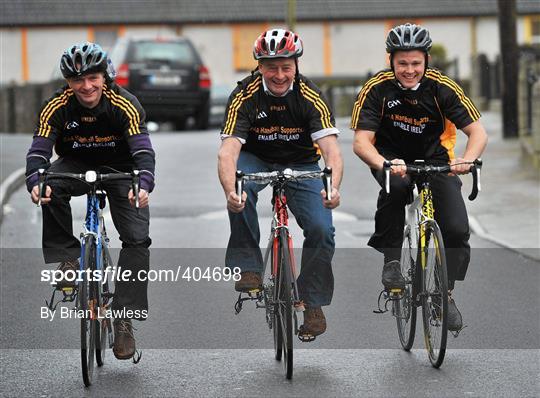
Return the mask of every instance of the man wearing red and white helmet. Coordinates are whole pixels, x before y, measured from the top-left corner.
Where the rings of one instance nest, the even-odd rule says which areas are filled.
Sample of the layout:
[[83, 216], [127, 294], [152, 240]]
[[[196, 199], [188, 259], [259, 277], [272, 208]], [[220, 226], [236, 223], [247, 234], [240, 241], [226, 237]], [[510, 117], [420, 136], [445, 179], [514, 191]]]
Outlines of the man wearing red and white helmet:
[[270, 29], [259, 36], [254, 43], [253, 54], [258, 63], [256, 71], [239, 83], [236, 89], [231, 94], [221, 133], [222, 143], [219, 153], [219, 177], [225, 193], [231, 228], [231, 233], [226, 258], [226, 266], [242, 268], [242, 278], [235, 284], [236, 291], [247, 291], [261, 287], [262, 256], [259, 247], [260, 234], [256, 209], [257, 193], [264, 187], [247, 184], [241, 200], [235, 192], [235, 173], [237, 169], [250, 172], [291, 169], [311, 171], [320, 170], [318, 162], [322, 155], [326, 166], [332, 167], [333, 173], [332, 200], [326, 200], [321, 180], [304, 180], [290, 186], [289, 206], [303, 230], [305, 238], [301, 272], [297, 282], [301, 301], [305, 302], [304, 324], [300, 329], [300, 336], [316, 336], [326, 331], [326, 321], [321, 307], [330, 304], [333, 292], [333, 276], [331, 266], [335, 245], [331, 210], [339, 205], [340, 197], [339, 190], [342, 174], [342, 159], [337, 140], [338, 131], [330, 108], [318, 87], [298, 72], [298, 58], [303, 54], [303, 42], [295, 32], [282, 29]]

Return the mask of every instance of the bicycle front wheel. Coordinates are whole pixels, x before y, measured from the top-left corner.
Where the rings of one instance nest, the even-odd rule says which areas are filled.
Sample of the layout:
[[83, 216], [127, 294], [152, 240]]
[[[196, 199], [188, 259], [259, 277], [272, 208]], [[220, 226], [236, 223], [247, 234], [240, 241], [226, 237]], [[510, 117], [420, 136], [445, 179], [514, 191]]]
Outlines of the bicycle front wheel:
[[425, 224], [425, 235], [422, 260], [423, 277], [422, 278], [422, 307], [424, 331], [425, 343], [431, 365], [436, 368], [440, 367], [444, 359], [446, 348], [447, 336], [448, 285], [445, 252], [442, 236], [439, 227], [436, 222], [432, 221]]
[[[105, 317], [106, 313], [101, 313], [102, 318], [96, 321], [96, 341], [95, 339], [96, 347], [96, 359], [97, 365], [101, 367], [104, 365], [107, 346], [111, 346], [112, 340], [112, 323], [110, 318]], [[110, 299], [109, 295], [110, 291], [109, 281], [105, 280], [104, 283], [98, 283], [97, 288], [98, 306], [101, 310], [105, 310], [108, 308]], [[101, 270], [104, 271], [110, 266], [110, 255], [106, 246], [102, 246], [101, 255]]]
[[78, 307], [82, 312], [80, 327], [81, 343], [81, 363], [83, 379], [85, 386], [90, 386], [92, 381], [96, 343], [96, 336], [99, 332], [99, 324], [95, 316], [97, 309], [98, 301], [97, 288], [98, 290], [97, 282], [90, 281], [89, 274], [95, 267], [95, 257], [96, 249], [94, 237], [91, 235], [84, 237], [82, 256], [84, 273], [82, 275], [82, 279], [79, 283], [78, 302]]
[[281, 230], [279, 237], [277, 256], [278, 255], [275, 296], [276, 308], [279, 332], [282, 340], [282, 348], [286, 378], [291, 380], [293, 373], [293, 341], [292, 286], [292, 273], [288, 235], [286, 230]]
[[406, 282], [401, 299], [394, 301], [394, 316], [396, 317], [398, 334], [402, 346], [404, 350], [409, 351], [413, 345], [415, 337], [416, 326], [417, 308], [415, 304], [415, 293], [416, 295], [415, 281], [417, 254], [416, 243], [415, 238], [411, 232], [410, 228], [408, 225], [404, 231], [404, 237], [402, 247], [400, 264], [401, 266], [401, 272]]

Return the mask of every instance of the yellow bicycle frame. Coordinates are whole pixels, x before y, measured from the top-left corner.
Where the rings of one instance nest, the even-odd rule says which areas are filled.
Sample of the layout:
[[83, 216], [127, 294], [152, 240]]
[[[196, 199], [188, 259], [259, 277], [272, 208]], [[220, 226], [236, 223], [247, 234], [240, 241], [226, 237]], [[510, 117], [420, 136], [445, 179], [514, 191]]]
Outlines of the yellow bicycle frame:
[[[422, 209], [420, 217], [419, 229], [420, 239], [420, 245], [419, 249], [421, 254], [421, 263], [422, 269], [426, 269], [426, 229], [425, 225], [427, 220], [433, 220], [435, 211], [433, 204], [433, 198], [431, 190], [427, 186], [423, 186], [419, 193], [420, 201], [422, 205]], [[438, 256], [438, 249], [437, 254]]]

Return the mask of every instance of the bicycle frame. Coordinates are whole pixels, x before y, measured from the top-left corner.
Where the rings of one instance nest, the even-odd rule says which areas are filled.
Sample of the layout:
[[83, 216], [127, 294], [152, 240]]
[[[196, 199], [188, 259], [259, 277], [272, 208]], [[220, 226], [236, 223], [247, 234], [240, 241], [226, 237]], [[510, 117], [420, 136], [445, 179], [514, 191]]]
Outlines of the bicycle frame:
[[433, 197], [429, 182], [426, 180], [421, 183], [418, 195], [415, 195], [413, 202], [407, 207], [406, 220], [405, 222], [410, 231], [414, 233], [414, 241], [418, 244], [418, 248], [420, 255], [420, 262], [422, 269], [425, 269], [426, 264], [425, 257], [426, 237], [425, 226], [428, 221], [434, 220], [434, 212]]
[[286, 229], [289, 247], [290, 251], [289, 254], [291, 261], [291, 280], [293, 283], [293, 301], [295, 308], [299, 311], [303, 311], [303, 306], [299, 299], [299, 295], [296, 280], [296, 266], [294, 257], [292, 237], [289, 231], [287, 204], [286, 196], [283, 187], [273, 186], [273, 197], [272, 201], [273, 207], [273, 215], [270, 235], [267, 249], [265, 253], [263, 264], [263, 276], [265, 273], [271, 249], [273, 254], [273, 263], [270, 271], [272, 279], [277, 275], [278, 269], [279, 234], [282, 229]]
[[[102, 262], [103, 258], [103, 251], [105, 251], [105, 255], [109, 257], [109, 254], [103, 243], [108, 241], [105, 228], [103, 213], [103, 209], [105, 206], [105, 193], [94, 188], [87, 194], [87, 207], [85, 221], [83, 227], [85, 231], [80, 234], [81, 248], [81, 254], [80, 269], [83, 273], [87, 265], [84, 262], [84, 257], [86, 237], [93, 235], [95, 239], [96, 249], [96, 258], [95, 260], [96, 270], [102, 270], [103, 266]], [[97, 318], [92, 305], [91, 318], [93, 320], [97, 319]], [[105, 275], [102, 271], [102, 276], [105, 277]]]

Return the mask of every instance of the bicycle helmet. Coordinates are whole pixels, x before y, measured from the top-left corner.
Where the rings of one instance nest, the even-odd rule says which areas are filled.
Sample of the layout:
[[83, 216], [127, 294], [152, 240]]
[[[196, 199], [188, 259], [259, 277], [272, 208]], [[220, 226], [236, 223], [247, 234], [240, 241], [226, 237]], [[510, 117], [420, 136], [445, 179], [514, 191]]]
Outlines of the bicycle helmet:
[[432, 45], [432, 41], [428, 30], [418, 25], [408, 23], [392, 28], [388, 34], [386, 41], [386, 51], [391, 54], [397, 51], [419, 50], [428, 53]]
[[60, 64], [60, 68], [62, 73], [65, 78], [80, 76], [84, 74], [100, 72], [106, 72], [114, 70], [109, 60], [106, 52], [97, 44], [89, 42], [82, 42], [74, 45], [65, 50], [61, 57]]
[[303, 45], [302, 41], [298, 35], [291, 31], [280, 29], [272, 29], [262, 33], [256, 40], [254, 44], [253, 55], [256, 60], [278, 58], [299, 58], [303, 53]]

